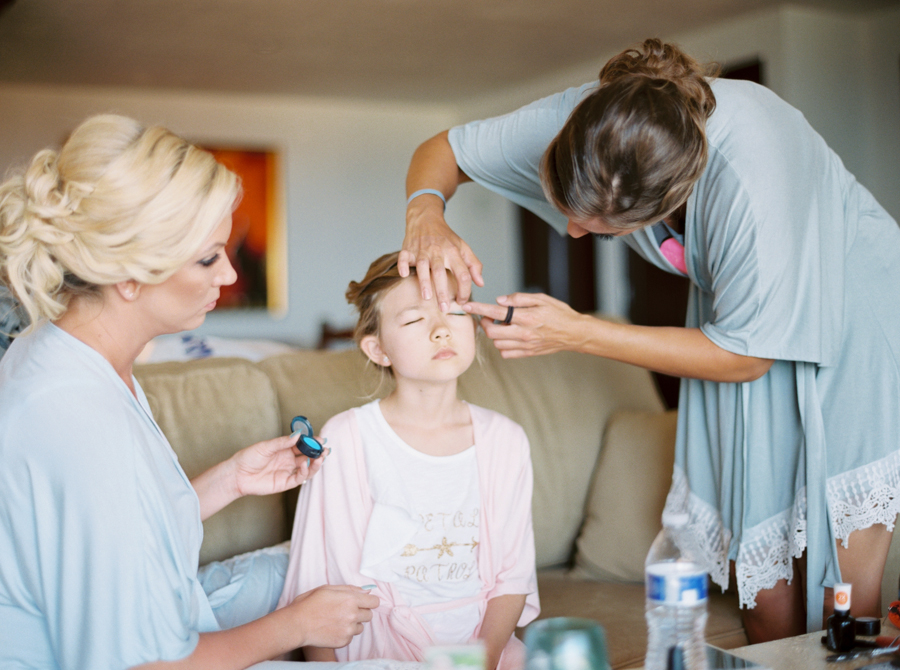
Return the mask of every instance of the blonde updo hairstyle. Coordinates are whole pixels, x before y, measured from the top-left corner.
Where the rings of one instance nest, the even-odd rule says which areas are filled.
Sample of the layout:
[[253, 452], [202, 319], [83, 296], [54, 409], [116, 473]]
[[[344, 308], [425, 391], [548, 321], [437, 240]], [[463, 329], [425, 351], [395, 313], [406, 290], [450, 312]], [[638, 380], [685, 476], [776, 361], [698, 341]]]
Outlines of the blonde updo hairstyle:
[[704, 67], [676, 46], [649, 38], [637, 48], [629, 49], [611, 59], [600, 72], [598, 87], [575, 108], [562, 129], [545, 152], [541, 168], [543, 189], [549, 201], [562, 211], [582, 220], [600, 218], [614, 228], [628, 232], [665, 218], [685, 201], [705, 168], [707, 159], [706, 121], [714, 111], [716, 102], [707, 77], [714, 77], [714, 69]]
[[39, 152], [23, 172], [0, 184], [0, 280], [9, 287], [31, 318], [31, 329], [44, 319], [55, 320], [64, 313], [73, 295], [99, 296], [101, 287], [129, 280], [147, 284], [161, 283], [191, 259], [235, 205], [240, 193], [239, 179], [207, 153], [161, 127], [145, 128], [132, 119], [115, 115], [100, 115], [87, 119], [75, 130], [58, 153], [50, 149]]

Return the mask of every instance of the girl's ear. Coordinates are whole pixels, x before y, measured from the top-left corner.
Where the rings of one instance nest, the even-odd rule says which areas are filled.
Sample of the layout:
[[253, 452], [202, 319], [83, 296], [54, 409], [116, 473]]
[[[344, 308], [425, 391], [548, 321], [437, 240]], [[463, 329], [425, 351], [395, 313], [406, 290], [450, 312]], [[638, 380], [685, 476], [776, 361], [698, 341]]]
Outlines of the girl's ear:
[[367, 335], [361, 339], [359, 345], [364, 354], [375, 364], [382, 367], [386, 367], [390, 366], [390, 360], [381, 347], [380, 343], [375, 335]]

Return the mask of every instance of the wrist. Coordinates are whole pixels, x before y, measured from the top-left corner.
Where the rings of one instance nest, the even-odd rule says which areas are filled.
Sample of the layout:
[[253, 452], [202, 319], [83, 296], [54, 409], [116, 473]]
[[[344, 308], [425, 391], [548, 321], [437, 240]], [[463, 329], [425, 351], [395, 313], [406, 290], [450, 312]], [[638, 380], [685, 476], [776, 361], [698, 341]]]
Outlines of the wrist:
[[232, 502], [233, 501], [245, 495], [240, 478], [240, 468], [237, 462], [238, 452], [231, 457], [221, 463], [222, 470], [221, 477], [221, 484], [224, 492]]
[[428, 213], [432, 213], [438, 216], [443, 217], [445, 207], [444, 201], [432, 194], [425, 194], [408, 201], [407, 206], [407, 220], [414, 219]]
[[419, 227], [426, 227], [435, 225], [437, 223], [447, 226], [444, 216], [443, 202], [435, 196], [426, 195], [416, 198], [408, 205], [406, 215], [406, 228], [408, 232]]
[[304, 646], [308, 637], [305, 622], [294, 614], [290, 605], [277, 609], [262, 618], [272, 627], [268, 630], [270, 637], [277, 650], [277, 655], [287, 654]]
[[436, 198], [440, 200], [442, 204], [442, 209], [446, 207], [447, 198], [440, 190], [429, 188], [423, 188], [414, 191], [408, 198], [407, 203], [408, 206], [414, 201], [421, 198], [428, 197], [431, 199]]
[[585, 314], [578, 314], [574, 327], [569, 329], [570, 341], [569, 350], [578, 353], [596, 353], [596, 348], [598, 344], [596, 330], [599, 320], [595, 317]]

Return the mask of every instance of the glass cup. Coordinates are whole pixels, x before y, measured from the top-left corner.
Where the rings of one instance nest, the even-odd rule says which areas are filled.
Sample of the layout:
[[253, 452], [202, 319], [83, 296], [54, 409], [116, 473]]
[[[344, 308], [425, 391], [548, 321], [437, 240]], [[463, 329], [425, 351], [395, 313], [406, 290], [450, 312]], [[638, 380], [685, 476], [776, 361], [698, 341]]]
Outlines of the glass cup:
[[607, 654], [604, 630], [600, 624], [593, 620], [568, 617], [559, 617], [536, 621], [530, 624], [525, 630], [526, 658], [526, 670], [610, 670]]

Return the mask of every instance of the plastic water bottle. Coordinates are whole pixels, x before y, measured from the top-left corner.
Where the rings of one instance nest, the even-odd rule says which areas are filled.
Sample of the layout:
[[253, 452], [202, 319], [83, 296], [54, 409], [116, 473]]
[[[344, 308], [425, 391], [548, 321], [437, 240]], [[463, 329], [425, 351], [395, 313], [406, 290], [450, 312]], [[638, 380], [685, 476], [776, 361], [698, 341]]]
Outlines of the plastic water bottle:
[[707, 576], [700, 560], [689, 548], [691, 544], [684, 539], [688, 517], [686, 513], [664, 513], [662, 530], [652, 544], [645, 565], [646, 601], [646, 618], [648, 626], [648, 643], [645, 670], [666, 670], [672, 648], [678, 648], [686, 670], [707, 670], [707, 661], [705, 639], [705, 626], [707, 618]]

